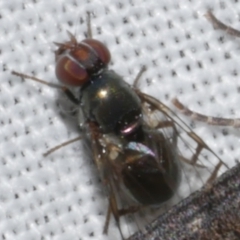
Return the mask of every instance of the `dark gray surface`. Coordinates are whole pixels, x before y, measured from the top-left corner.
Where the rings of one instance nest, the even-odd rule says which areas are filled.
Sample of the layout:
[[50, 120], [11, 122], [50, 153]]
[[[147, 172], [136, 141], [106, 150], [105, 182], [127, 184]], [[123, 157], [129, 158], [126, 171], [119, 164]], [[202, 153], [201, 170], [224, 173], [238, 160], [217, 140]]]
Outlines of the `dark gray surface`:
[[178, 240], [183, 239], [229, 239], [233, 240], [236, 239], [240, 239], [240, 164], [237, 164], [236, 166], [229, 170], [221, 176], [219, 178], [212, 186], [202, 188], [201, 190], [194, 193], [174, 207], [169, 211], [161, 216], [146, 227], [142, 232], [138, 232], [128, 239], [131, 240], [141, 240], [146, 239], [150, 240], [170, 239], [174, 239]]

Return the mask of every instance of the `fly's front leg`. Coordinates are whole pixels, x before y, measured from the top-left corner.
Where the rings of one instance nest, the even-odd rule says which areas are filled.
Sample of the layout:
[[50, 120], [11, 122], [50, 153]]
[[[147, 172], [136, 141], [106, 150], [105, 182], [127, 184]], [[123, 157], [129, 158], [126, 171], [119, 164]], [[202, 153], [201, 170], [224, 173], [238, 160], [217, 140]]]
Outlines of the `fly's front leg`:
[[64, 86], [61, 88], [61, 89], [69, 100], [74, 104], [77, 105], [81, 104], [80, 103], [79, 99], [77, 98], [76, 97], [71, 91], [71, 90]]
[[13, 71], [12, 70], [12, 74], [16, 76], [20, 77], [24, 79], [28, 79], [42, 84], [46, 85], [50, 87], [59, 89], [63, 91], [69, 100], [73, 103], [77, 105], [80, 103], [79, 101], [74, 95], [71, 91], [71, 90], [66, 87], [67, 86], [62, 86], [58, 84], [50, 83], [46, 81], [39, 79], [33, 76], [31, 76], [21, 73]]
[[[31, 76], [21, 73], [13, 71], [12, 70], [12, 74], [16, 76], [20, 77], [24, 79], [28, 79], [45, 85], [62, 90], [69, 100], [73, 103], [77, 105], [79, 105], [79, 101], [74, 95], [67, 87], [56, 84], [50, 83], [46, 81], [39, 79], [33, 76]], [[82, 137], [78, 137], [60, 144], [52, 148], [42, 155], [45, 157], [57, 150], [63, 147], [72, 143], [80, 140], [81, 138]]]

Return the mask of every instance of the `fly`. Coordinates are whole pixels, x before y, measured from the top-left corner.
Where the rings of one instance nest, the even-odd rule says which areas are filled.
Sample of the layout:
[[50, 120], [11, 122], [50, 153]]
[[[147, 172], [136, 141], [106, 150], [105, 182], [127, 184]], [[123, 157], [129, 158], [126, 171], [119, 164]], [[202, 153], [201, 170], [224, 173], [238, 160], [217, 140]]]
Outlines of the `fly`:
[[[78, 108], [78, 123], [83, 133], [81, 136], [51, 149], [45, 155], [49, 154], [61, 147], [78, 140], [83, 137], [91, 143], [92, 157], [99, 171], [100, 176], [107, 193], [109, 205], [103, 230], [106, 235], [109, 228], [110, 216], [114, 217], [122, 239], [125, 239], [125, 234], [121, 224], [123, 216], [134, 214], [150, 206], [158, 206], [168, 201], [176, 195], [181, 195], [178, 192], [180, 183], [183, 177], [190, 187], [190, 179], [182, 170], [185, 164], [198, 174], [198, 169], [209, 170], [207, 182], [211, 183], [216, 176], [221, 166], [225, 165], [222, 161], [208, 146], [202, 139], [198, 136], [164, 104], [155, 98], [140, 91], [138, 87], [140, 77], [146, 69], [143, 67], [134, 81], [132, 86], [125, 82], [122, 77], [108, 67], [111, 57], [109, 50], [103, 43], [92, 38], [89, 13], [87, 18], [88, 28], [88, 37], [79, 43], [73, 34], [69, 33], [70, 40], [64, 43], [56, 43], [58, 48], [55, 52], [56, 66], [55, 70], [57, 78], [63, 85], [54, 84], [20, 73], [13, 71], [12, 74], [26, 79], [30, 79], [55, 88], [62, 90], [66, 95]], [[216, 166], [211, 169], [205, 166], [202, 153], [205, 149], [217, 159]], [[79, 88], [79, 94], [77, 98], [65, 85]], [[179, 152], [179, 143], [187, 150], [188, 156]]]

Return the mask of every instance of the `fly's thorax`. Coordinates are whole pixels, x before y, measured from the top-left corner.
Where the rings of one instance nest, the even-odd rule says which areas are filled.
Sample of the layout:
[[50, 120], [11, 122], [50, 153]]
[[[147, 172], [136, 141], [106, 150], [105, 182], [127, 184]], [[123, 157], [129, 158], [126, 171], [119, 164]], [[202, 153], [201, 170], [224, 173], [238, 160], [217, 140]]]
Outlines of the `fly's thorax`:
[[106, 69], [100, 74], [92, 77], [90, 82], [86, 84], [81, 88], [80, 93], [80, 100], [82, 105], [82, 109], [86, 120], [96, 122], [99, 127], [101, 132], [104, 133], [127, 134], [132, 131], [140, 124], [142, 116], [141, 107], [141, 103], [139, 98], [133, 89], [118, 75], [113, 71], [112, 71]]

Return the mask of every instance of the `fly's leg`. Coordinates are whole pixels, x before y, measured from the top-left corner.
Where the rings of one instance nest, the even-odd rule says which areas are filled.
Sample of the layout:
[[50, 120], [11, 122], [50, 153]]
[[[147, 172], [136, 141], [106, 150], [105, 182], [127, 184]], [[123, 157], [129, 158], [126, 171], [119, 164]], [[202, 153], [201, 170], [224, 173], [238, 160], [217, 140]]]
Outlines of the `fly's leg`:
[[193, 155], [191, 158], [192, 159], [183, 158], [185, 157], [181, 156], [181, 160], [187, 163], [196, 166], [200, 166], [197, 163], [199, 156], [202, 150], [206, 149], [211, 152], [212, 152], [215, 157], [217, 157], [218, 161], [219, 161], [217, 165], [214, 168], [206, 182], [206, 184], [212, 184], [217, 177], [219, 171], [221, 167], [221, 166], [225, 165], [228, 169], [228, 166], [212, 151], [208, 146], [198, 135], [193, 132], [187, 132], [188, 136], [194, 140], [197, 144], [197, 146]]
[[[21, 73], [14, 71], [11, 72], [11, 73], [16, 76], [26, 79], [32, 80], [48, 86], [51, 87], [59, 89], [63, 91], [69, 100], [73, 103], [77, 105], [79, 105], [79, 99], [77, 99], [71, 91], [65, 86], [63, 86], [58, 84], [50, 83], [46, 81], [39, 79], [33, 76], [31, 76]], [[91, 21], [90, 13], [88, 11], [87, 16], [87, 38], [92, 38]], [[77, 41], [74, 35], [69, 32], [68, 32], [71, 42], [73, 42], [77, 45]], [[60, 43], [56, 43], [56, 45], [63, 45]]]
[[[139, 81], [142, 74], [146, 71], [146, 67], [144, 65], [135, 79], [133, 86], [135, 91], [140, 98], [142, 102], [142, 107], [146, 102], [148, 105], [150, 110], [153, 112], [158, 110], [168, 118], [169, 118], [169, 121], [163, 122], [159, 122], [156, 128], [171, 127], [171, 124], [174, 130], [174, 135], [176, 139], [175, 141], [177, 142], [177, 130], [174, 123], [176, 123], [181, 129], [187, 133], [190, 138], [194, 140], [198, 144], [190, 160], [180, 155], [181, 160], [191, 165], [201, 167], [205, 167], [202, 165], [197, 163], [201, 151], [205, 149], [211, 152], [219, 161], [219, 162], [215, 167], [211, 175], [207, 181], [207, 183], [213, 182], [216, 178], [219, 170], [222, 165], [228, 168], [228, 166], [216, 155], [200, 137], [193, 132], [191, 130], [181, 119], [177, 117], [180, 122], [185, 126], [183, 127], [174, 120], [171, 116], [171, 114], [176, 115], [166, 105], [154, 98], [148, 95], [141, 92], [138, 88]], [[218, 23], [219, 27], [224, 25], [226, 31], [226, 27], [231, 30], [227, 30], [230, 34], [232, 33], [239, 32], [234, 29], [230, 28], [226, 26], [216, 19], [213, 14], [209, 11], [206, 15], [209, 20], [213, 22]]]
[[[120, 184], [121, 173], [118, 167], [115, 168], [114, 161], [118, 154], [121, 154], [121, 149], [116, 145], [109, 143], [104, 142], [102, 134], [99, 130], [99, 127], [93, 122], [89, 122], [88, 125], [91, 138], [93, 158], [101, 176], [102, 182], [105, 186], [108, 194], [109, 203], [108, 204], [108, 209], [103, 230], [103, 234], [107, 234], [109, 226], [111, 215], [113, 215], [120, 233], [122, 239], [124, 239], [122, 231], [120, 225], [120, 218], [125, 215], [129, 214], [134, 213], [144, 207], [140, 205], [130, 205], [126, 208], [120, 208], [118, 203], [121, 196], [117, 196], [121, 187]], [[104, 150], [103, 149], [102, 143], [105, 145]]]
[[[79, 99], [77, 99], [71, 91], [65, 86], [60, 85], [58, 84], [50, 83], [46, 81], [39, 79], [33, 76], [27, 75], [19, 72], [13, 71], [11, 73], [16, 76], [26, 79], [32, 80], [39, 83], [46, 85], [50, 87], [56, 88], [62, 90], [71, 102], [77, 105], [79, 105]], [[87, 13], [87, 36], [88, 38], [92, 38], [91, 23], [90, 13]], [[76, 43], [77, 45], [77, 41], [74, 35], [69, 32], [68, 33], [71, 41]], [[63, 45], [60, 43], [56, 43], [56, 45]]]
[[[224, 165], [227, 169], [228, 168], [227, 164], [224, 163], [209, 147], [199, 136], [192, 131], [191, 130], [176, 114], [164, 104], [156, 99], [152, 97], [137, 90], [136, 91], [142, 102], [142, 104], [147, 104], [152, 112], [157, 110], [164, 114], [167, 119], [171, 122], [173, 122], [176, 127], [178, 127], [188, 135], [197, 145], [195, 149], [191, 158], [187, 159], [182, 156], [180, 156], [182, 161], [184, 161], [194, 166], [197, 166], [197, 162], [201, 153], [204, 149], [209, 151], [210, 152], [217, 158], [219, 162], [215, 167], [212, 173], [207, 182], [212, 182], [214, 178], [215, 179], [220, 168], [220, 167]], [[175, 127], [175, 130], [178, 135], [177, 137], [181, 138], [181, 137], [178, 133], [177, 129]], [[174, 119], [172, 116], [170, 115], [174, 115]], [[183, 138], [182, 140], [184, 142], [185, 142]]]
[[121, 217], [126, 215], [135, 213], [139, 211], [139, 210], [143, 208], [144, 207], [139, 205], [133, 206], [131, 206], [127, 208], [122, 209], [118, 209], [118, 206], [117, 201], [113, 193], [109, 198], [109, 204], [105, 222], [103, 232], [105, 234], [109, 233], [108, 232], [109, 224], [110, 222], [111, 214], [113, 214], [115, 220], [120, 233], [122, 239], [124, 239], [124, 238], [120, 225], [120, 219]]
[[[153, 128], [159, 129], [161, 128], [172, 127], [174, 130], [174, 135], [176, 139], [175, 141], [177, 141], [177, 130], [174, 123], [174, 119], [171, 118], [169, 114], [171, 111], [168, 107], [159, 101], [153, 98], [146, 94], [140, 93], [142, 92], [138, 89], [139, 81], [142, 75], [146, 70], [145, 66], [142, 67], [142, 68], [135, 79], [134, 82], [133, 86], [136, 92], [139, 96], [142, 101], [142, 108], [145, 109], [144, 103], [148, 103], [148, 111], [149, 109], [152, 113], [155, 111], [159, 111], [166, 115], [171, 119], [168, 121], [159, 121], [157, 125]], [[187, 133], [197, 144], [196, 150], [191, 159], [184, 158], [183, 156], [180, 156], [181, 160], [191, 165], [197, 166], [200, 167], [204, 167], [203, 165], [199, 164], [197, 164], [197, 160], [199, 155], [204, 148], [212, 152], [208, 146], [207, 146], [203, 140], [194, 133], [190, 131], [190, 132]], [[143, 98], [144, 96], [148, 98], [145, 99]], [[147, 111], [145, 110], [145, 111], [147, 115]]]
[[[80, 104], [80, 102], [78, 98], [72, 93], [70, 89], [65, 86], [60, 85], [58, 84], [50, 83], [46, 81], [40, 79], [33, 76], [28, 75], [14, 71], [12, 71], [12, 74], [16, 76], [20, 77], [24, 79], [28, 79], [57, 89], [60, 89], [73, 104], [78, 105]], [[42, 155], [45, 157], [52, 153], [53, 152], [59, 149], [76, 141], [82, 140], [81, 139], [80, 135], [79, 137], [73, 139], [60, 144], [52, 148]], [[87, 13], [87, 36], [88, 38], [92, 38], [91, 23], [90, 13]], [[76, 37], [69, 32], [68, 33], [71, 40], [77, 43]]]
[[124, 238], [120, 225], [120, 219], [121, 217], [129, 214], [133, 214], [144, 208], [144, 206], [140, 205], [133, 205], [126, 208], [119, 209], [118, 206], [117, 201], [113, 193], [112, 193], [110, 197], [109, 198], [109, 204], [105, 222], [103, 232], [105, 234], [109, 233], [108, 232], [109, 224], [110, 222], [111, 214], [113, 214], [115, 220], [120, 233], [122, 239], [124, 239]]
[[[19, 77], [26, 79], [32, 80], [39, 83], [46, 85], [50, 87], [56, 88], [62, 90], [69, 100], [76, 105], [79, 105], [80, 102], [79, 101], [74, 95], [67, 87], [45, 81], [37, 78], [33, 76], [31, 76], [24, 74], [18, 72], [12, 71], [12, 74]], [[45, 157], [52, 153], [53, 152], [65, 146], [77, 141], [81, 140], [81, 139], [80, 135], [79, 137], [73, 139], [60, 144], [52, 148], [42, 155]]]
[[[196, 141], [198, 145], [197, 146], [191, 159], [188, 159], [179, 154], [179, 157], [180, 159], [190, 165], [196, 166], [201, 168], [205, 168], [205, 166], [201, 164], [198, 164], [197, 161], [199, 155], [202, 150], [203, 149], [207, 146], [203, 145], [205, 144], [199, 137], [197, 140], [197, 135], [192, 135], [195, 133], [190, 132], [188, 133], [187, 133], [192, 139], [193, 137], [195, 142]], [[173, 144], [176, 148], [177, 146], [177, 139], [179, 136], [177, 135], [179, 135], [173, 120], [166, 120], [164, 121], [159, 121], [154, 127], [154, 129], [158, 129], [171, 128], [173, 129]], [[151, 109], [151, 114], [155, 112], [156, 111], [160, 111], [157, 109]], [[147, 107], [143, 107], [143, 109], [145, 108]]]
[[113, 193], [109, 196], [109, 204], [108, 209], [104, 226], [103, 231], [104, 234], [106, 234], [108, 233], [108, 229], [111, 215], [112, 213], [114, 217], [122, 239], [124, 239], [123, 233], [122, 233], [120, 225], [120, 215], [118, 213], [117, 202], [115, 197]]
[[90, 12], [87, 12], [87, 38], [92, 38], [92, 32], [91, 23], [91, 19]]
[[175, 97], [172, 101], [175, 107], [179, 109], [181, 113], [185, 115], [190, 117], [191, 119], [207, 123], [207, 124], [221, 126], [231, 126], [235, 128], [239, 128], [240, 126], [240, 120], [239, 118], [233, 119], [213, 117], [201, 114], [193, 111], [188, 108], [184, 105], [176, 98]]
[[83, 138], [79, 136], [79, 137], [72, 139], [68, 141], [62, 143], [50, 149], [42, 155], [44, 156], [45, 157], [46, 157], [57, 150], [63, 147], [73, 143], [74, 142], [78, 141], [82, 139]]
[[12, 74], [19, 77], [24, 78], [22, 79], [27, 79], [32, 80], [39, 83], [46, 85], [50, 87], [62, 90], [69, 100], [76, 105], [79, 105], [80, 102], [79, 101], [70, 90], [66, 86], [62, 86], [58, 84], [50, 83], [46, 81], [39, 79], [33, 76], [31, 76], [21, 73], [14, 71], [12, 71]]
[[146, 66], [142, 66], [139, 72], [135, 78], [134, 80], [133, 87], [134, 89], [138, 89], [140, 87], [138, 87], [140, 79], [145, 71], [147, 70]]
[[210, 21], [214, 28], [219, 29], [224, 31], [228, 34], [236, 37], [240, 37], [240, 31], [235, 29], [231, 27], [226, 25], [216, 18], [211, 11], [208, 11], [205, 15], [206, 18]]

